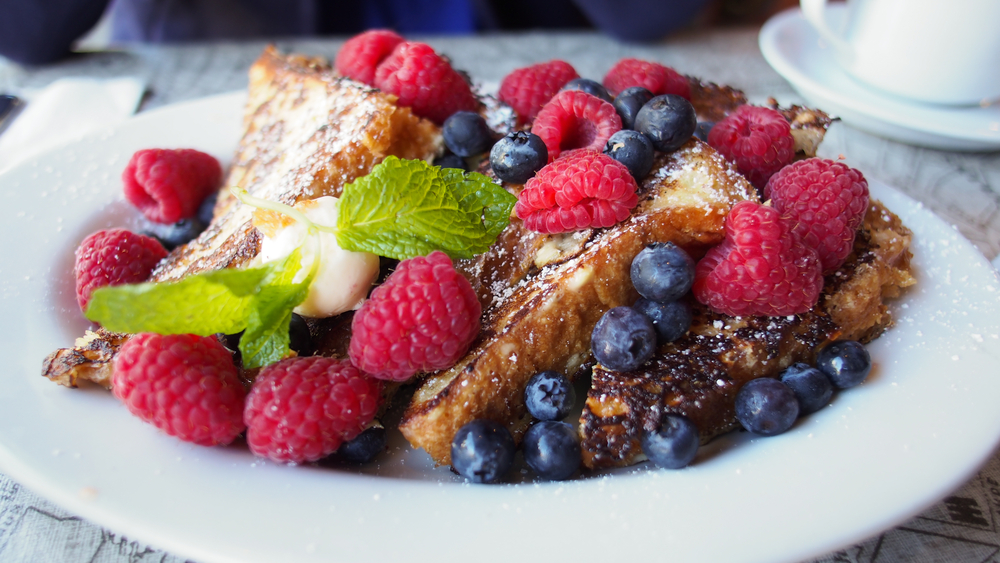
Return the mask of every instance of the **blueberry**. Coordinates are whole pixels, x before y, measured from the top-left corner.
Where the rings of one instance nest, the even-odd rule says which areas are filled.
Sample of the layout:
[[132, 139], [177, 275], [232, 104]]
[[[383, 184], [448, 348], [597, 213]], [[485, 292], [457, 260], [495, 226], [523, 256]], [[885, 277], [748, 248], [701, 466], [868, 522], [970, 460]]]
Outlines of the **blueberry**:
[[703, 122], [698, 122], [694, 134], [694, 136], [703, 142], [707, 143], [709, 133], [714, 126], [716, 122], [706, 121], [701, 121]]
[[644, 431], [641, 437], [641, 445], [644, 453], [653, 463], [660, 467], [670, 469], [678, 469], [686, 466], [695, 458], [700, 442], [698, 428], [687, 417], [671, 414], [664, 417], [659, 428], [652, 432]]
[[833, 393], [833, 387], [829, 378], [819, 370], [804, 363], [797, 363], [786, 368], [780, 376], [780, 380], [791, 388], [799, 403], [800, 409], [799, 415], [801, 416], [815, 412], [829, 403]]
[[575, 391], [570, 381], [563, 374], [553, 371], [544, 371], [533, 376], [529, 381], [525, 391], [525, 403], [530, 415], [539, 420], [560, 420], [568, 416], [575, 402]]
[[468, 166], [463, 158], [451, 153], [440, 156], [434, 160], [433, 164], [442, 168], [453, 168], [468, 171]]
[[525, 433], [522, 444], [523, 453], [525, 461], [535, 472], [541, 478], [551, 480], [562, 480], [568, 478], [577, 470], [581, 462], [581, 448], [576, 430], [569, 423], [554, 421], [543, 421], [534, 425]]
[[210, 224], [213, 218], [214, 210], [219, 195], [219, 191], [215, 190], [202, 201], [196, 214], [196, 218], [206, 226]]
[[817, 354], [816, 367], [828, 376], [834, 386], [841, 389], [852, 387], [861, 383], [868, 375], [871, 369], [871, 361], [869, 353], [863, 345], [855, 341], [845, 340], [840, 340], [827, 345]]
[[640, 294], [648, 299], [661, 302], [673, 301], [682, 297], [690, 291], [694, 278], [694, 261], [685, 251], [672, 242], [652, 243], [638, 253], [632, 262], [630, 272], [632, 284]]
[[215, 336], [221, 337], [223, 344], [228, 350], [232, 352], [234, 364], [240, 368], [242, 365], [242, 357], [239, 348], [239, 344], [244, 331], [233, 334], [223, 334], [219, 333]]
[[547, 149], [543, 141], [538, 136], [526, 131], [516, 131], [505, 136], [493, 145], [490, 155], [490, 164], [495, 175], [503, 181], [516, 184], [523, 184], [547, 163], [548, 157]]
[[353, 439], [342, 444], [332, 457], [336, 460], [356, 464], [365, 464], [370, 462], [385, 450], [387, 439], [386, 428], [379, 426], [371, 426]]
[[486, 152], [492, 144], [493, 140], [492, 132], [481, 115], [467, 111], [460, 111], [451, 115], [444, 123], [442, 127], [442, 133], [445, 144], [453, 153], [461, 157], [468, 157]]
[[697, 127], [697, 120], [694, 108], [689, 101], [679, 95], [667, 94], [655, 97], [642, 107], [636, 116], [635, 129], [649, 137], [656, 149], [665, 152], [671, 152], [677, 149], [690, 139]]
[[462, 476], [475, 483], [492, 483], [502, 478], [511, 467], [515, 451], [515, 446], [512, 436], [506, 427], [499, 423], [484, 419], [478, 419], [464, 425], [456, 434], [452, 442], [451, 453], [453, 467]]
[[639, 182], [648, 175], [653, 166], [654, 152], [652, 144], [646, 136], [638, 132], [624, 129], [613, 134], [609, 139], [604, 149], [604, 153], [626, 166], [635, 180]]
[[607, 311], [596, 324], [592, 333], [592, 351], [595, 357], [605, 368], [615, 371], [630, 371], [636, 369], [653, 356], [656, 347], [657, 335], [652, 323], [646, 316], [630, 307], [621, 306]]
[[559, 91], [575, 90], [579, 90], [597, 97], [609, 103], [613, 103], [613, 99], [603, 85], [591, 79], [583, 78], [579, 78], [568, 81]]
[[784, 432], [792, 426], [799, 414], [799, 405], [795, 395], [791, 388], [777, 379], [761, 378], [752, 380], [743, 386], [737, 394], [735, 402], [736, 417], [745, 429], [753, 433], [766, 436], [773, 436]]
[[155, 238], [160, 241], [164, 248], [170, 251], [177, 247], [187, 243], [196, 238], [205, 229], [206, 224], [196, 217], [182, 219], [174, 224], [165, 225], [151, 222], [147, 222], [143, 231], [146, 234]]
[[634, 129], [635, 118], [640, 109], [653, 98], [653, 94], [648, 90], [640, 86], [635, 86], [624, 89], [614, 100], [613, 104], [622, 121], [622, 125], [623, 129]]
[[294, 351], [300, 356], [311, 356], [314, 352], [314, 347], [310, 331], [305, 319], [296, 313], [292, 313], [289, 329], [289, 338], [290, 336], [289, 348]]
[[676, 340], [685, 334], [690, 327], [692, 320], [691, 306], [681, 300], [662, 303], [644, 298], [640, 298], [632, 307], [650, 319], [658, 335], [658, 345]]

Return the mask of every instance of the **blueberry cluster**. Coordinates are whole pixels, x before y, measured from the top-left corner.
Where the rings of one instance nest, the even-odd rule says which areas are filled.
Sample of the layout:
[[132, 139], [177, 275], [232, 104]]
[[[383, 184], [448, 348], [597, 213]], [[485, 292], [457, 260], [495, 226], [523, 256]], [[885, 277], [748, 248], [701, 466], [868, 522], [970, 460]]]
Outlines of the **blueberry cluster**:
[[144, 218], [141, 233], [157, 239], [168, 252], [177, 247], [186, 244], [198, 237], [212, 220], [213, 212], [218, 196], [217, 190], [202, 201], [195, 216], [182, 219], [172, 224], [157, 223]]
[[[571, 424], [561, 421], [569, 415], [575, 402], [575, 390], [567, 377], [555, 371], [544, 371], [532, 377], [525, 390], [525, 403], [529, 414], [537, 420], [524, 435], [521, 446], [524, 459], [538, 477], [548, 480], [563, 480], [573, 475], [581, 464], [582, 454], [577, 432]], [[509, 432], [504, 426], [489, 420], [474, 420], [460, 429], [452, 443], [452, 465], [459, 474], [476, 483], [490, 483], [500, 480], [510, 469], [516, 448]]]
[[800, 362], [785, 369], [778, 379], [763, 378], [753, 380], [744, 385], [737, 394], [735, 406], [737, 419], [745, 429], [759, 435], [770, 436], [782, 433], [789, 429], [799, 417], [816, 411], [829, 403], [835, 388], [844, 389], [858, 385], [866, 378], [871, 368], [870, 356], [862, 344], [848, 340], [840, 340], [831, 343], [818, 352], [815, 367]]
[[689, 140], [696, 131], [697, 121], [695, 109], [687, 99], [673, 94], [655, 96], [645, 88], [637, 86], [624, 89], [614, 100], [613, 104], [622, 122], [623, 129], [609, 139], [604, 152], [627, 167], [638, 183], [652, 170], [654, 150], [672, 153]]

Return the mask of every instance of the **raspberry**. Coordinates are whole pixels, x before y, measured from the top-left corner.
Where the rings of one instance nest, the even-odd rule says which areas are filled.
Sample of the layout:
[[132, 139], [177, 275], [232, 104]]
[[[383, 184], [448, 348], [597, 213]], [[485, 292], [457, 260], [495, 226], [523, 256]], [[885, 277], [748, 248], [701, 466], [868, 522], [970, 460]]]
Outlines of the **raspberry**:
[[561, 152], [575, 149], [584, 148], [601, 151], [612, 134], [621, 129], [621, 120], [613, 105], [587, 93], [577, 90], [566, 90], [558, 93], [538, 112], [530, 132], [539, 136], [547, 146], [549, 163], [558, 158]]
[[125, 197], [151, 221], [166, 224], [173, 224], [183, 219], [195, 216], [202, 201], [220, 185], [222, 172], [219, 162], [211, 155], [192, 149], [144, 149], [136, 152], [131, 158], [122, 175]]
[[766, 315], [779, 316], [804, 313], [815, 305], [823, 285], [823, 280], [818, 256], [815, 251], [804, 244], [792, 232], [792, 224], [776, 210], [750, 201], [736, 203], [727, 216], [723, 243], [711, 249], [697, 265], [693, 290], [696, 299], [717, 311], [734, 316]]
[[629, 87], [638, 86], [644, 87], [655, 96], [666, 94], [673, 94], [681, 96], [690, 101], [691, 97], [690, 83], [688, 79], [671, 68], [657, 63], [631, 58], [625, 58], [620, 60], [608, 71], [603, 80], [604, 85], [612, 96], [616, 96], [622, 91]]
[[404, 42], [403, 38], [391, 30], [371, 30], [354, 36], [346, 41], [336, 56], [334, 66], [340, 74], [369, 85], [373, 85], [376, 69], [381, 62], [389, 56], [397, 45]]
[[415, 42], [404, 42], [397, 45], [393, 51], [377, 68], [374, 80], [374, 86], [397, 97], [400, 105], [411, 108], [416, 115], [426, 118], [440, 125], [451, 115], [458, 111], [476, 111], [478, 104], [466, 79], [452, 67], [448, 61], [439, 55], [428, 45]]
[[214, 337], [204, 337], [191, 334], [165, 335], [142, 333], [132, 337], [122, 346], [114, 361], [112, 387], [114, 395], [122, 401], [131, 413], [165, 432], [182, 440], [208, 446], [229, 444], [244, 430], [243, 417], [244, 390], [230, 352]]
[[757, 106], [744, 105], [716, 124], [709, 133], [708, 142], [728, 160], [736, 165], [738, 171], [749, 179], [751, 183], [759, 189], [763, 189], [771, 175], [792, 161], [794, 154], [794, 140], [788, 123], [779, 111]]
[[627, 218], [638, 202], [636, 182], [626, 166], [604, 154], [589, 150], [575, 150], [558, 160], [547, 165], [528, 181], [518, 197], [514, 212], [524, 221], [525, 228], [542, 233], [556, 233], [592, 228], [609, 227]]
[[773, 207], [794, 223], [793, 230], [804, 243], [817, 251], [825, 274], [834, 271], [841, 265], [852, 250], [856, 231], [862, 220], [868, 205], [869, 196], [867, 181], [860, 172], [844, 164], [821, 158], [811, 158], [791, 164], [780, 170], [771, 177], [764, 190], [765, 198], [771, 199]]
[[353, 364], [374, 377], [402, 382], [419, 372], [445, 369], [452, 366], [467, 350], [479, 332], [481, 307], [476, 294], [468, 280], [456, 271], [447, 255], [438, 250], [425, 257], [420, 256], [402, 261], [384, 283], [375, 289], [353, 318], [349, 354]]
[[543, 106], [569, 81], [579, 77], [575, 69], [567, 62], [560, 60], [553, 60], [545, 63], [541, 63], [515, 70], [506, 76], [501, 83], [498, 95], [499, 99], [512, 107], [518, 113], [518, 124], [522, 125], [532, 121]]
[[247, 427], [247, 443], [254, 454], [282, 463], [298, 463], [314, 461], [332, 454], [341, 444], [358, 436], [373, 419], [381, 401], [381, 383], [363, 374], [347, 360], [318, 356], [288, 358], [265, 367], [256, 378], [246, 401], [243, 417]]
[[142, 282], [146, 280], [158, 262], [166, 256], [167, 252], [159, 241], [154, 238], [119, 228], [99, 231], [86, 237], [77, 248], [75, 254], [75, 275], [77, 300], [82, 310], [86, 311], [87, 305], [94, 290], [100, 287]]

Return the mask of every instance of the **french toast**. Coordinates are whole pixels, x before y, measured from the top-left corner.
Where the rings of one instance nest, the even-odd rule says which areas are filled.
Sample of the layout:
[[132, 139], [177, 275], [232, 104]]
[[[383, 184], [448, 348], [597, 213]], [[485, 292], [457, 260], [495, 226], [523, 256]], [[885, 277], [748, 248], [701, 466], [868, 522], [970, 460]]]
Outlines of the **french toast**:
[[642, 431], [654, 431], [667, 413], [685, 415], [699, 430], [702, 443], [738, 427], [734, 407], [736, 393], [749, 380], [761, 377], [776, 377], [793, 362], [813, 363], [817, 351], [830, 341], [844, 339], [867, 342], [881, 334], [893, 321], [883, 300], [898, 296], [901, 289], [915, 283], [909, 267], [911, 233], [897, 217], [877, 202], [872, 202], [856, 237], [852, 253], [838, 270], [827, 276], [818, 305], [806, 313], [785, 317], [730, 317], [693, 302], [693, 322], [686, 336], [662, 346], [653, 358], [638, 369], [624, 373], [611, 371], [599, 365], [594, 366], [591, 386], [579, 424], [584, 465], [590, 469], [625, 466], [644, 459], [640, 443]]
[[[327, 195], [340, 196], [343, 186], [362, 176], [389, 155], [410, 159], [429, 160], [441, 151], [442, 141], [439, 127], [395, 103], [395, 97], [336, 74], [326, 60], [298, 55], [283, 55], [268, 46], [249, 71], [248, 97], [244, 115], [245, 132], [237, 149], [224, 186], [240, 186], [254, 196], [287, 204]], [[242, 204], [225, 189], [220, 192], [211, 224], [198, 238], [172, 251], [154, 270], [150, 281], [174, 280], [202, 271], [244, 266], [259, 253], [260, 235], [251, 222], [253, 207]], [[54, 351], [43, 362], [42, 374], [57, 383], [73, 387], [85, 379], [110, 388], [111, 360], [128, 336], [99, 329], [79, 339], [74, 347]]]

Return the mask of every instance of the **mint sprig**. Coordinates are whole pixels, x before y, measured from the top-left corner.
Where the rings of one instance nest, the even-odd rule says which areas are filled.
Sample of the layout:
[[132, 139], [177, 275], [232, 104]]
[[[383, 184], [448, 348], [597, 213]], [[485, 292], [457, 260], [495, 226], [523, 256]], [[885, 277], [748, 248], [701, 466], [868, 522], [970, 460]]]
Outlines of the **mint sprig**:
[[346, 186], [340, 200], [336, 230], [338, 242], [342, 248], [354, 251], [364, 251], [400, 260], [441, 250], [455, 258], [469, 258], [488, 249], [508, 223], [516, 198], [487, 177], [477, 173], [465, 173], [456, 169], [443, 169], [419, 160], [403, 160], [390, 156], [374, 168], [371, 173]]
[[315, 271], [315, 265], [303, 281], [293, 281], [301, 266], [301, 250], [296, 250], [284, 259], [253, 268], [210, 271], [187, 277], [176, 282], [146, 283], [104, 287], [94, 291], [85, 316], [112, 331], [126, 333], [154, 332], [161, 334], [195, 334], [207, 336], [217, 333], [232, 334], [245, 331], [240, 343], [244, 367], [252, 369], [280, 360], [288, 354], [288, 331], [292, 309], [304, 300]]

